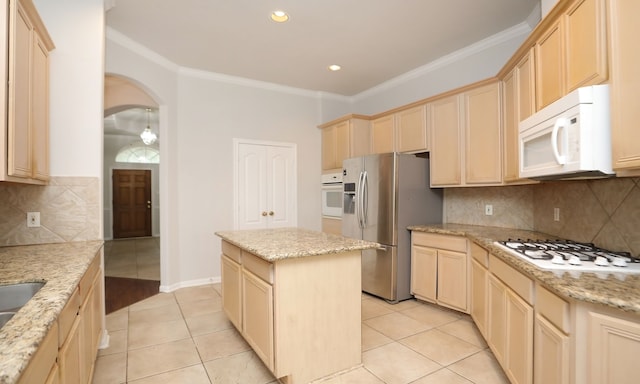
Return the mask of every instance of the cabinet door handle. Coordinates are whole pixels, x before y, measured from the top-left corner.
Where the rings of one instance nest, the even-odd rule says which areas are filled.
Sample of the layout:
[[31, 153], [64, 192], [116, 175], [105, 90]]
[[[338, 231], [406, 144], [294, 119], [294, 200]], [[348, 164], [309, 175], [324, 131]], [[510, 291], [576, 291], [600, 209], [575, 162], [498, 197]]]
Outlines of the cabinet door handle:
[[274, 212], [273, 211], [269, 211], [269, 216], [273, 216], [274, 214]]
[[268, 212], [264, 211], [260, 214], [263, 216], [267, 216], [267, 213]]

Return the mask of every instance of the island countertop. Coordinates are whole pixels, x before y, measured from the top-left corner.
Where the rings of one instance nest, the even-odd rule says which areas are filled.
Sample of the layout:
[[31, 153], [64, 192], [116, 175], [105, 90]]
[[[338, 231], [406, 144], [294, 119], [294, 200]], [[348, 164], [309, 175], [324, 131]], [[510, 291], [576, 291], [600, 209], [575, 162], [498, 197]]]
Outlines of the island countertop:
[[495, 245], [494, 242], [511, 238], [552, 238], [553, 236], [537, 232], [517, 229], [457, 224], [411, 226], [407, 229], [414, 231], [445, 234], [450, 235], [465, 236], [528, 276], [533, 278], [555, 293], [562, 297], [579, 301], [602, 305], [640, 315], [640, 274], [628, 274], [620, 278], [613, 275], [599, 276], [595, 273], [585, 272], [576, 275], [566, 272], [556, 272], [542, 269], [522, 259], [512, 255]]
[[274, 229], [219, 231], [214, 234], [225, 240], [270, 262], [286, 259], [352, 251], [377, 248], [379, 244], [311, 230], [299, 228], [276, 228]]
[[0, 247], [0, 285], [28, 282], [45, 282], [44, 286], [16, 314], [0, 331], [0, 384], [16, 382], [49, 330], [57, 320], [58, 316], [92, 261], [103, 245], [103, 241], [89, 241], [52, 244]]

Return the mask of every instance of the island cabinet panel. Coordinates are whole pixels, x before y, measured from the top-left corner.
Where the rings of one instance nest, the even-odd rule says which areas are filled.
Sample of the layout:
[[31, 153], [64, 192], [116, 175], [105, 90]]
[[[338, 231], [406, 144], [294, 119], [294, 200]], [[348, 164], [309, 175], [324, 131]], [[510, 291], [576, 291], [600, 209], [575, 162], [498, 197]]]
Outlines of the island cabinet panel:
[[56, 359], [58, 355], [58, 326], [55, 322], [47, 334], [25, 370], [18, 381], [19, 384], [44, 383], [55, 383], [57, 377], [58, 367], [56, 363]]
[[[285, 384], [306, 383], [361, 364], [361, 251], [354, 251], [288, 258], [269, 261], [223, 240], [222, 271], [222, 291], [225, 314], [235, 318], [232, 322], [272, 373]], [[238, 263], [227, 256], [226, 252], [240, 254]]]

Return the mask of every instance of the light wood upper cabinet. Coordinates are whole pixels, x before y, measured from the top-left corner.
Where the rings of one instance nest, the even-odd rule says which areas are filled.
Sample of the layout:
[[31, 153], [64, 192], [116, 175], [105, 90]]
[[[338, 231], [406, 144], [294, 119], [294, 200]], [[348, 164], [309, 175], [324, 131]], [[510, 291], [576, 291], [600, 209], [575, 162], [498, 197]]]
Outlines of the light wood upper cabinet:
[[564, 68], [563, 41], [561, 27], [561, 20], [558, 20], [539, 40], [536, 44], [535, 51], [535, 55], [537, 64], [536, 83], [537, 104], [539, 108], [546, 106], [558, 99], [566, 92], [564, 84]]
[[422, 105], [396, 113], [396, 125], [397, 129], [396, 136], [396, 151], [401, 152], [421, 152], [429, 150], [426, 117], [426, 105]]
[[499, 185], [502, 181], [501, 103], [499, 82], [494, 81], [430, 103], [428, 103], [429, 129], [431, 133], [431, 186]]
[[499, 184], [502, 180], [502, 159], [501, 124], [500, 87], [498, 81], [466, 92], [464, 95], [465, 117], [465, 179], [467, 184]]
[[610, 85], [613, 169], [621, 176], [640, 176], [640, 130], [638, 126], [640, 119], [640, 108], [638, 108], [638, 94], [640, 94], [640, 52], [637, 48], [639, 38], [637, 17], [640, 13], [640, 1], [612, 0], [608, 2], [610, 49], [611, 77]]
[[381, 153], [397, 152], [414, 153], [428, 151], [428, 139], [426, 119], [426, 105], [420, 105], [415, 107], [410, 108], [399, 111], [392, 114], [386, 115], [371, 121], [371, 153]]
[[503, 122], [503, 141], [504, 145], [503, 172], [503, 178], [505, 182], [518, 182], [523, 180], [519, 178], [519, 146], [518, 142], [519, 126], [519, 122], [530, 116], [535, 110], [535, 94], [534, 51], [532, 47], [529, 52], [520, 61], [502, 80]]
[[566, 79], [567, 93], [581, 86], [601, 83], [608, 78], [606, 28], [606, 13], [604, 0], [578, 0], [569, 8], [564, 17], [564, 26], [566, 30]]
[[2, 53], [2, 73], [7, 73], [6, 84], [8, 84], [6, 98], [4, 94], [0, 97], [0, 101], [7, 106], [6, 125], [0, 138], [0, 144], [2, 144], [0, 163], [0, 181], [7, 181], [36, 184], [46, 184], [49, 178], [49, 74], [48, 53], [54, 46], [31, 0], [10, 1], [8, 14], [3, 10], [0, 16], [8, 20], [8, 34], [0, 33], [0, 48], [7, 48], [8, 56]]
[[395, 120], [394, 115], [389, 115], [371, 121], [371, 153], [373, 154], [394, 152], [395, 148]]
[[455, 95], [434, 101], [428, 104], [429, 128], [431, 135], [430, 170], [431, 179], [430, 180], [432, 186], [456, 185], [460, 185], [462, 181], [461, 164], [462, 166], [462, 134], [460, 105], [462, 101], [459, 95]]
[[319, 127], [322, 128], [322, 170], [325, 171], [342, 168], [342, 161], [347, 158], [361, 156], [369, 154], [370, 142], [370, 125], [368, 120], [356, 118], [329, 123]]
[[604, 0], [575, 0], [556, 18], [554, 23], [544, 31], [536, 43], [536, 61], [537, 65], [536, 82], [537, 105], [538, 109], [542, 108], [577, 88], [581, 86], [601, 83], [608, 78], [606, 40], [606, 30], [605, 5]]

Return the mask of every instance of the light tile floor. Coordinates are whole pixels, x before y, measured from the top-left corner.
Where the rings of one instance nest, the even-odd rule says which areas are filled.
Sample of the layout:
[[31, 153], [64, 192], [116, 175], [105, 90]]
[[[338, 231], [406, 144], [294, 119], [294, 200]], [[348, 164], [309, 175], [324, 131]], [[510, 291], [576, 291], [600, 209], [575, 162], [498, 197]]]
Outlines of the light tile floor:
[[105, 276], [131, 278], [151, 280], [160, 280], [160, 237], [150, 237], [148, 238], [118, 239], [118, 240], [105, 241], [104, 249], [105, 253]]
[[[111, 338], [110, 347], [99, 352], [93, 384], [149, 383], [232, 384], [272, 384], [277, 382], [223, 314], [219, 284], [180, 289], [172, 293], [162, 293], [107, 315], [107, 328]], [[363, 293], [362, 302], [362, 366], [322, 381], [322, 384], [432, 384], [509, 383], [475, 326], [468, 316], [433, 305], [410, 299], [394, 305]]]

